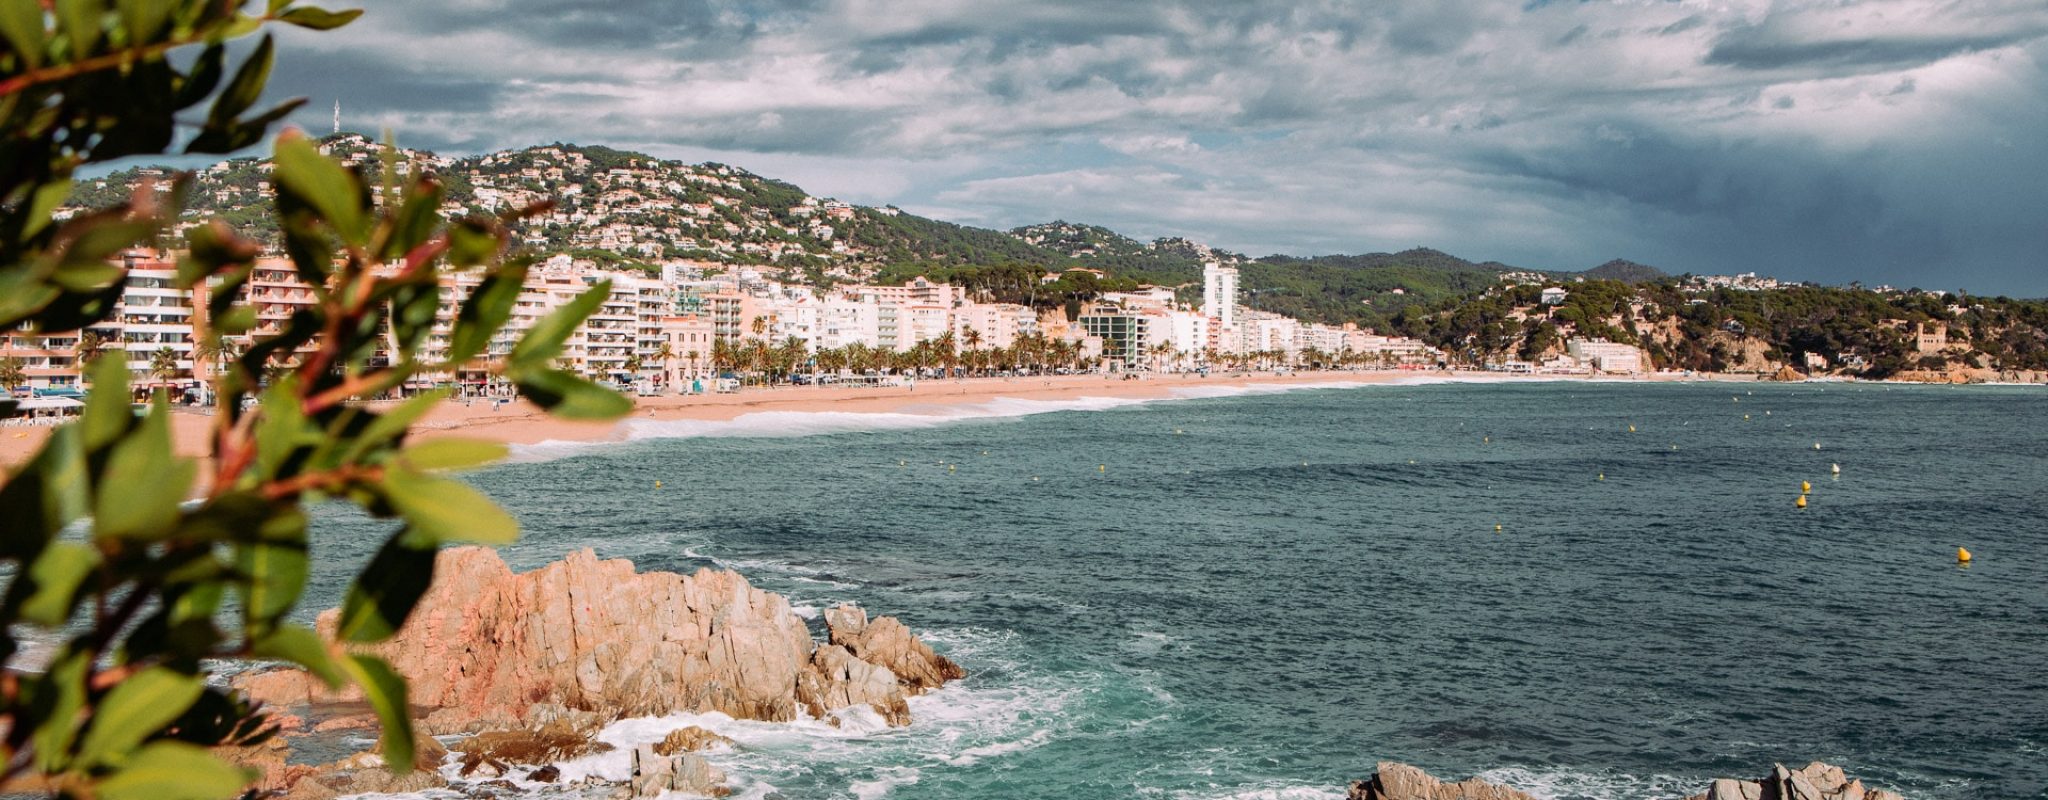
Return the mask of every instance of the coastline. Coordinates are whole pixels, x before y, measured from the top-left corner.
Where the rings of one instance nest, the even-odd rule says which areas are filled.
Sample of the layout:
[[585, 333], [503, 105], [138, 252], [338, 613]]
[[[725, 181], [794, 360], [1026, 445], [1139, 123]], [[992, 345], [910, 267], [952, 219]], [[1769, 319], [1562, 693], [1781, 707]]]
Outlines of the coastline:
[[[427, 414], [413, 429], [416, 439], [471, 438], [518, 446], [550, 442], [601, 443], [627, 440], [634, 421], [684, 421], [723, 422], [761, 412], [942, 415], [947, 410], [999, 400], [1047, 401], [1098, 398], [1132, 400], [1169, 399], [1186, 390], [1271, 386], [1396, 383], [1420, 379], [1478, 382], [1573, 381], [1626, 383], [1692, 381], [1754, 381], [1753, 376], [1678, 376], [1652, 375], [1628, 377], [1528, 376], [1475, 371], [1373, 371], [1274, 372], [1146, 375], [1136, 380], [1101, 374], [1023, 377], [984, 377], [920, 380], [911, 386], [798, 386], [748, 387], [736, 393], [635, 397], [635, 410], [625, 419], [603, 422], [566, 421], [547, 417], [539, 408], [520, 400], [495, 410], [489, 402], [450, 400]], [[205, 457], [211, 415], [178, 409], [172, 418], [174, 448], [183, 457]], [[12, 468], [33, 456], [51, 427], [0, 428], [0, 468]]]

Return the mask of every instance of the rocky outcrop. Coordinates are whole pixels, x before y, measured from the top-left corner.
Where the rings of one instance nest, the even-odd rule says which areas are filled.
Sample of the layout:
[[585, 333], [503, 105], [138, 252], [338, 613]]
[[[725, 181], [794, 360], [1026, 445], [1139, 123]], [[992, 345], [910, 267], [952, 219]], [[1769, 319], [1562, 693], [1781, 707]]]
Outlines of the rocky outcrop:
[[1348, 793], [1349, 800], [1535, 800], [1532, 796], [1513, 789], [1472, 778], [1456, 783], [1445, 783], [1416, 767], [1394, 762], [1380, 762], [1374, 775], [1367, 780], [1352, 783]]
[[[737, 718], [780, 722], [866, 704], [895, 725], [908, 723], [907, 697], [966, 674], [888, 617], [869, 621], [865, 612], [848, 606], [833, 610], [829, 645], [817, 645], [786, 599], [753, 587], [737, 573], [705, 569], [688, 576], [659, 572], [637, 573], [627, 560], [600, 560], [588, 549], [532, 572], [517, 575], [489, 548], [451, 548], [439, 554], [432, 588], [395, 638], [372, 648], [408, 678], [413, 706], [424, 709], [423, 729], [436, 733], [506, 729], [522, 722], [523, 712], [539, 703], [594, 712], [604, 720], [681, 712], [721, 712]], [[236, 683], [251, 697], [281, 708], [319, 700], [358, 700], [327, 695], [302, 672], [282, 670], [245, 676]], [[321, 631], [332, 634], [339, 612], [330, 610], [320, 616]]]
[[[1716, 779], [1705, 793], [1691, 796], [1685, 800], [1904, 800], [1900, 795], [1883, 789], [1868, 789], [1858, 780], [1849, 779], [1840, 768], [1815, 761], [1798, 771], [1776, 764], [1771, 775], [1758, 781]], [[1412, 766], [1393, 762], [1380, 762], [1372, 778], [1350, 784], [1348, 800], [1535, 800], [1532, 796], [1518, 790], [1472, 778], [1456, 783], [1445, 783]]]
[[660, 755], [652, 745], [642, 745], [634, 750], [633, 776], [630, 782], [631, 796], [635, 798], [655, 798], [671, 791], [703, 796], [722, 797], [731, 793], [725, 785], [726, 775], [701, 757], [687, 752], [668, 756]]
[[686, 752], [699, 752], [718, 747], [729, 747], [734, 744], [731, 739], [696, 726], [688, 726], [671, 732], [661, 741], [653, 745], [654, 752], [659, 755], [668, 756]]
[[1849, 779], [1840, 768], [1820, 762], [1814, 762], [1798, 770], [1791, 770], [1780, 764], [1774, 766], [1772, 774], [1756, 781], [1716, 779], [1707, 792], [1687, 798], [1687, 800], [1903, 800], [1902, 796], [1887, 790], [1866, 788], [1860, 780]]

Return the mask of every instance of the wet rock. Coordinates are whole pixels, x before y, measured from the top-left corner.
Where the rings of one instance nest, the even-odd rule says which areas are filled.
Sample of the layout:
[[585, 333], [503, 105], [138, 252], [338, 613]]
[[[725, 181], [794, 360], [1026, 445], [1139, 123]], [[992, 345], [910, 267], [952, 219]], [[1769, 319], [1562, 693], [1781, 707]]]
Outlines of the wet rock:
[[1349, 788], [1348, 800], [1535, 800], [1532, 796], [1510, 788], [1489, 783], [1473, 778], [1456, 783], [1445, 783], [1416, 767], [1394, 762], [1380, 762], [1374, 775], [1367, 780], [1353, 783]]
[[499, 762], [498, 774], [502, 774], [504, 764], [541, 765], [612, 750], [611, 745], [592, 739], [595, 729], [580, 727], [568, 721], [556, 720], [534, 729], [520, 728], [482, 732], [458, 742], [453, 749], [463, 755], [462, 768], [466, 776], [471, 769], [487, 762]]
[[[736, 573], [705, 569], [688, 576], [660, 572], [636, 573], [628, 560], [600, 560], [588, 549], [529, 573], [515, 575], [492, 550], [454, 547], [438, 555], [434, 585], [397, 636], [368, 650], [382, 656], [409, 680], [411, 702], [426, 711], [420, 728], [432, 734], [514, 728], [535, 704], [578, 710], [603, 720], [681, 712], [722, 712], [740, 719], [791, 721], [805, 710], [817, 717], [846, 706], [871, 705], [894, 725], [909, 722], [905, 695], [926, 691], [966, 674], [891, 618], [868, 619], [865, 611], [849, 607], [834, 610], [831, 641], [849, 657], [824, 656], [785, 598], [754, 588]], [[319, 700], [359, 700], [359, 691], [331, 695], [300, 671], [279, 670], [241, 676], [235, 683], [251, 698], [284, 708]], [[331, 610], [320, 616], [320, 629], [331, 636], [339, 614]], [[888, 671], [885, 677], [847, 663], [857, 661]]]
[[722, 797], [731, 793], [725, 785], [725, 775], [703, 758], [689, 753], [666, 756], [658, 754], [653, 745], [642, 745], [633, 751], [633, 776], [629, 783], [632, 798], [656, 798], [666, 792], [673, 791], [712, 797]]
[[843, 647], [856, 658], [889, 670], [911, 695], [916, 695], [939, 687], [948, 681], [966, 677], [965, 670], [945, 657], [938, 655], [899, 621], [890, 617], [882, 617], [869, 621], [866, 611], [852, 605], [843, 605], [826, 611], [825, 617], [830, 633], [830, 644]]
[[717, 746], [731, 746], [733, 743], [731, 739], [696, 726], [689, 726], [671, 732], [660, 742], [653, 745], [654, 752], [659, 755], [668, 756], [683, 752], [700, 752]]
[[559, 768], [553, 765], [547, 765], [534, 770], [527, 775], [526, 780], [537, 783], [551, 784], [559, 781], [561, 776]]
[[1903, 800], [1902, 796], [1887, 790], [1869, 790], [1858, 780], [1849, 779], [1841, 768], [1816, 761], [1798, 770], [1791, 770], [1780, 764], [1774, 765], [1771, 775], [1756, 781], [1729, 779], [1716, 779], [1705, 793], [1693, 796], [1686, 800]]

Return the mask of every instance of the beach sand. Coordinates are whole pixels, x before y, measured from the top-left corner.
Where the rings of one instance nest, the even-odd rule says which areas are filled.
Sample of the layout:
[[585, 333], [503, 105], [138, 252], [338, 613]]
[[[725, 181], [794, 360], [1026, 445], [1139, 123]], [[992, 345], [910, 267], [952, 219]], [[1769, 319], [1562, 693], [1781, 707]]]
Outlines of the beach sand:
[[[979, 404], [998, 399], [1062, 400], [1085, 397], [1165, 399], [1181, 389], [1280, 384], [1330, 384], [1390, 382], [1421, 377], [1490, 380], [1508, 379], [1497, 373], [1392, 370], [1274, 373], [1176, 374], [1144, 374], [1141, 379], [1127, 380], [1121, 375], [1090, 375], [919, 380], [912, 386], [799, 386], [749, 387], [735, 393], [635, 398], [634, 419], [723, 421], [758, 412], [939, 413], [950, 407]], [[577, 422], [552, 419], [532, 405], [519, 400], [495, 409], [489, 402], [453, 400], [434, 410], [413, 427], [416, 440], [455, 436], [516, 444], [562, 441], [598, 442], [624, 440], [625, 431], [620, 422]], [[182, 409], [173, 416], [174, 443], [180, 455], [204, 457], [213, 417]], [[0, 427], [0, 466], [14, 467], [32, 456], [51, 429], [42, 427]], [[1558, 380], [1553, 376], [1533, 376], [1542, 380]]]

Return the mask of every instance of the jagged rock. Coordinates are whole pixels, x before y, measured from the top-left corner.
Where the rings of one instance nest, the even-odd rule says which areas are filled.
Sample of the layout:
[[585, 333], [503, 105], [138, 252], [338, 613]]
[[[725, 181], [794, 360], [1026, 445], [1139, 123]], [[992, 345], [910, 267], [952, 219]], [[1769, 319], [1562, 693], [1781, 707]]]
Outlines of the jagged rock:
[[539, 765], [612, 750], [611, 745], [594, 740], [595, 727], [580, 727], [572, 722], [557, 719], [535, 728], [521, 728], [481, 732], [457, 743], [453, 750], [464, 755], [462, 767], [465, 775], [478, 765], [490, 762], [499, 762], [501, 775], [503, 764]]
[[833, 644], [819, 647], [814, 654], [809, 668], [799, 676], [797, 696], [814, 717], [822, 718], [833, 709], [867, 704], [892, 725], [908, 724], [909, 711], [903, 688], [896, 675], [885, 668], [857, 658], [844, 647]]
[[[681, 712], [722, 712], [742, 720], [791, 721], [803, 710], [817, 716], [850, 705], [869, 704], [894, 724], [908, 723], [905, 695], [924, 691], [965, 675], [958, 665], [936, 654], [893, 618], [868, 619], [858, 608], [837, 609], [831, 640], [856, 660], [889, 670], [887, 692], [873, 675], [832, 656], [816, 659], [820, 650], [785, 598], [752, 587], [736, 573], [703, 569], [688, 577], [662, 572], [636, 573], [628, 560], [600, 560], [587, 548], [530, 573], [514, 574], [491, 549], [453, 547], [439, 554], [433, 586], [396, 637], [372, 648], [409, 679], [412, 704], [427, 710], [421, 727], [428, 732], [470, 732], [511, 727], [536, 703], [586, 711], [604, 720]], [[242, 676], [236, 683], [249, 697], [283, 708], [316, 700], [358, 700], [356, 691], [332, 696], [302, 672], [282, 670]], [[320, 630], [331, 635], [339, 614], [331, 609], [320, 617]]]
[[698, 752], [718, 746], [729, 746], [733, 744], [731, 739], [696, 726], [690, 726], [672, 731], [660, 742], [653, 745], [654, 752], [660, 755], [667, 756], [683, 752]]
[[534, 770], [526, 776], [526, 780], [537, 783], [554, 783], [560, 780], [560, 769], [553, 765], [547, 765]]
[[658, 754], [653, 745], [642, 745], [633, 751], [633, 775], [630, 781], [631, 797], [640, 798], [658, 797], [669, 790], [714, 797], [723, 797], [731, 792], [724, 784], [725, 775], [701, 757], [688, 753], [666, 756]]
[[1353, 783], [1349, 788], [1348, 800], [1535, 800], [1532, 796], [1510, 788], [1491, 784], [1474, 777], [1457, 783], [1445, 783], [1416, 767], [1394, 762], [1380, 762], [1375, 773], [1370, 779]]
[[432, 737], [420, 737], [417, 742], [415, 768], [400, 776], [387, 769], [381, 756], [374, 753], [362, 753], [320, 767], [295, 769], [290, 772], [290, 783], [280, 786], [259, 784], [253, 788], [269, 792], [281, 800], [322, 800], [367, 793], [407, 793], [447, 787], [447, 782], [436, 769], [448, 752]]
[[899, 620], [883, 616], [870, 622], [865, 611], [855, 606], [843, 605], [826, 611], [825, 617], [830, 633], [830, 644], [843, 647], [857, 658], [888, 670], [914, 695], [937, 688], [947, 681], [965, 677], [966, 671], [950, 660], [938, 655], [927, 645], [918, 639]]
[[1716, 779], [1705, 793], [1693, 796], [1686, 800], [1904, 800], [1901, 796], [1887, 790], [1869, 790], [1858, 780], [1849, 779], [1839, 767], [1816, 761], [1798, 770], [1791, 770], [1780, 764], [1774, 765], [1771, 775], [1757, 781], [1745, 781], [1733, 779]]

